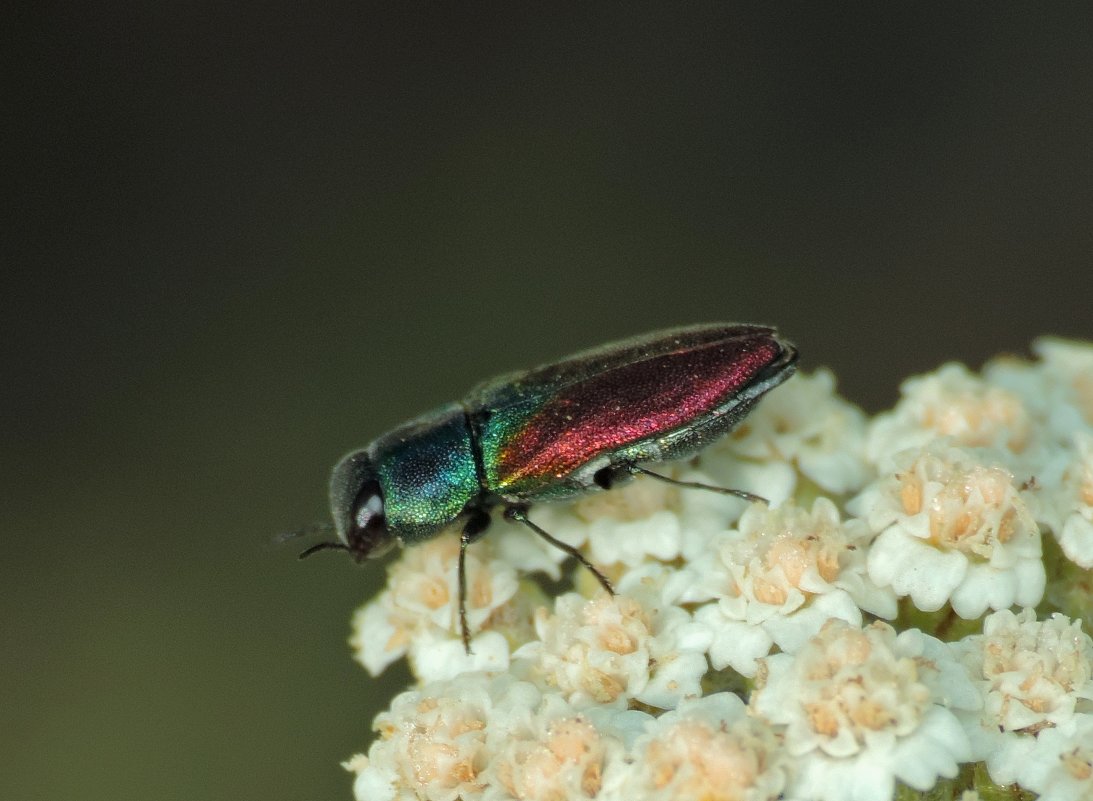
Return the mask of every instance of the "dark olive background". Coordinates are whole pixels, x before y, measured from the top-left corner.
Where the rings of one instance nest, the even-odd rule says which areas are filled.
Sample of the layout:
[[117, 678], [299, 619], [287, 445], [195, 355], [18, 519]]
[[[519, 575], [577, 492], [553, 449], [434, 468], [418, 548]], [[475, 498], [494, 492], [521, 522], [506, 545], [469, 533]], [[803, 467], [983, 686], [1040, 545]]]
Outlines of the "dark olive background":
[[0, 796], [6, 799], [349, 799], [349, 778], [336, 763], [368, 744], [370, 720], [407, 675], [375, 683], [350, 661], [345, 639], [350, 611], [378, 588], [383, 570], [361, 570], [334, 555], [299, 564], [271, 535], [325, 517], [325, 479], [333, 460], [412, 414], [458, 396], [479, 379], [631, 333], [697, 320], [776, 322], [801, 347], [805, 368], [832, 365], [847, 396], [875, 410], [893, 402], [901, 378], [954, 358], [974, 364], [1048, 331], [1088, 338], [1093, 240], [1093, 57], [1081, 8], [960, 5], [941, 14], [858, 5], [800, 8], [704, 4], [464, 7], [456, 3], [244, 4], [201, 2], [39, 6], [6, 25], [4, 117], [3, 438]]

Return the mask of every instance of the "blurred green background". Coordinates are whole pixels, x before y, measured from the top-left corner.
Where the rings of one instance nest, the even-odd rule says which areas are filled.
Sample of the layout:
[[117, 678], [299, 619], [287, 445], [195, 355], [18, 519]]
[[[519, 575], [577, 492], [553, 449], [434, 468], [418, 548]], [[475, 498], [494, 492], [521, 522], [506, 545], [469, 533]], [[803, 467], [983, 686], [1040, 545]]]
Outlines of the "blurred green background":
[[847, 396], [873, 410], [893, 402], [901, 378], [954, 358], [976, 365], [999, 350], [1021, 351], [1042, 331], [1089, 338], [1093, 236], [1093, 65], [1085, 7], [960, 5], [935, 15], [920, 8], [670, 4], [468, 8], [459, 3], [195, 3], [42, 4], [10, 18], [4, 41], [4, 191], [2, 505], [0, 799], [350, 799], [350, 778], [337, 763], [370, 742], [370, 719], [408, 677], [401, 667], [377, 683], [350, 661], [346, 641], [350, 611], [376, 591], [383, 574], [332, 556], [297, 564], [293, 547], [271, 545], [275, 532], [325, 518], [325, 479], [334, 459], [418, 411], [457, 397], [480, 379], [614, 338], [677, 323], [723, 319], [775, 323], [801, 347], [805, 369], [832, 365]]

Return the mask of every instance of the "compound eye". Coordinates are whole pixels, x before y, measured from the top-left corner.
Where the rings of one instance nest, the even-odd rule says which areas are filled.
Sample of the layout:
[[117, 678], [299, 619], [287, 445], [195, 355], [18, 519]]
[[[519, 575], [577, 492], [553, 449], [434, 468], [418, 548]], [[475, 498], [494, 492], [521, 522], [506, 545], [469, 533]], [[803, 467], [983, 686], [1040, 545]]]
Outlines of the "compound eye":
[[[361, 529], [369, 527], [376, 517], [384, 517], [384, 507], [383, 500], [376, 487], [374, 492], [370, 491], [365, 495], [362, 489], [362, 495], [358, 497], [356, 507], [354, 511], [354, 526]], [[370, 489], [366, 485], [365, 489]]]
[[395, 540], [388, 531], [384, 512], [384, 502], [378, 482], [371, 480], [363, 484], [354, 503], [352, 520], [350, 529], [347, 533], [347, 543], [351, 551], [360, 559], [379, 557], [395, 544]]

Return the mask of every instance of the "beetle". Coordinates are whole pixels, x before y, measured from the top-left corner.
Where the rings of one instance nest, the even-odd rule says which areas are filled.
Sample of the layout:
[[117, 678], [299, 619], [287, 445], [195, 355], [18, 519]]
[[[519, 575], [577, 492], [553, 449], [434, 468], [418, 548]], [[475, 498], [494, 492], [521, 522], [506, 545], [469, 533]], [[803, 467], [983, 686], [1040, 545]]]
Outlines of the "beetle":
[[766, 393], [794, 374], [797, 349], [767, 326], [715, 323], [668, 329], [597, 347], [531, 370], [503, 375], [477, 386], [464, 399], [415, 418], [344, 457], [334, 466], [328, 489], [336, 541], [316, 544], [300, 554], [302, 558], [325, 548], [348, 551], [358, 562], [381, 556], [395, 546], [421, 543], [458, 524], [461, 528], [458, 573], [460, 632], [468, 653], [470, 640], [466, 616], [465, 549], [487, 531], [495, 508], [587, 566], [610, 594], [614, 586], [575, 548], [555, 538], [528, 518], [530, 506], [604, 491], [639, 474], [679, 485], [722, 492], [757, 501], [758, 497], [742, 491], [677, 480], [649, 470], [644, 464], [690, 457], [734, 428]]

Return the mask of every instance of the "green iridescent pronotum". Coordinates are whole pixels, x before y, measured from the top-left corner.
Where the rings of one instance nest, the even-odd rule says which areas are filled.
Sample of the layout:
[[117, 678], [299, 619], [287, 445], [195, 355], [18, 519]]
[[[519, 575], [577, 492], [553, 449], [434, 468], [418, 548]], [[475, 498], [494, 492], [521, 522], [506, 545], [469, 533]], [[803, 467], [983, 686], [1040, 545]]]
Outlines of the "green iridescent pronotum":
[[[472, 390], [461, 402], [449, 404], [405, 424], [344, 457], [334, 468], [330, 484], [330, 502], [337, 542], [319, 543], [301, 556], [328, 548], [346, 550], [359, 561], [380, 555], [396, 544], [409, 545], [431, 539], [457, 522], [462, 528], [459, 565], [460, 617], [464, 644], [470, 646], [465, 613], [465, 548], [488, 529], [491, 509], [499, 509], [584, 563], [610, 592], [610, 582], [576, 550], [550, 536], [526, 517], [530, 505], [606, 490], [639, 472], [670, 481], [642, 465], [688, 457], [731, 430], [766, 392], [784, 382], [794, 371], [797, 350], [769, 327], [735, 324], [706, 324], [661, 331], [588, 350], [547, 366], [498, 377]], [[741, 491], [687, 484], [752, 498]]]

